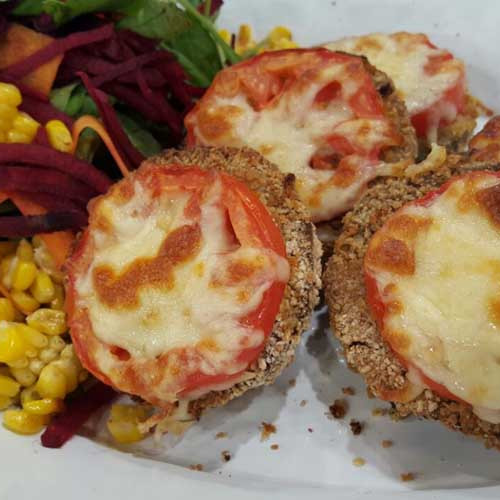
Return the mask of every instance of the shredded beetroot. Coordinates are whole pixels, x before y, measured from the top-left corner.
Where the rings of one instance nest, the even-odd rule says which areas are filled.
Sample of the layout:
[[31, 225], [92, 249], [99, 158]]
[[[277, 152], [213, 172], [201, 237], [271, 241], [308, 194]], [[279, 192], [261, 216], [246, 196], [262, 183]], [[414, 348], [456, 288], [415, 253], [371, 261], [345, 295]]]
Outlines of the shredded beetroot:
[[110, 403], [117, 396], [117, 392], [110, 387], [100, 382], [98, 382], [86, 392], [82, 393], [68, 403], [65, 411], [54, 418], [41, 436], [41, 442], [44, 447], [51, 448], [59, 448], [75, 435], [82, 426], [93, 414], [103, 406]]
[[170, 58], [168, 53], [166, 52], [155, 51], [155, 52], [148, 53], [133, 57], [122, 63], [113, 65], [106, 73], [94, 78], [92, 82], [94, 86], [99, 87], [104, 83], [118, 78], [130, 72], [136, 71], [144, 65], [150, 63], [157, 61], [166, 60]]
[[68, 211], [64, 212], [55, 212], [42, 215], [24, 216], [4, 216], [0, 217], [0, 236], [9, 238], [28, 237], [41, 233], [46, 233], [65, 230], [79, 229], [87, 224], [87, 214], [83, 211]]
[[128, 166], [136, 169], [144, 159], [144, 156], [134, 147], [128, 138], [121, 125], [112, 106], [109, 104], [108, 97], [104, 92], [94, 87], [89, 77], [84, 72], [79, 74], [89, 94], [96, 104], [102, 119], [107, 130], [122, 158]]
[[[182, 141], [183, 118], [192, 107], [195, 99], [203, 94], [205, 90], [188, 84], [186, 74], [172, 53], [158, 48], [158, 42], [126, 30], [121, 30], [116, 32], [108, 39], [73, 49], [66, 53], [57, 75], [57, 84], [64, 84], [74, 81], [78, 75], [82, 78], [89, 93], [98, 106], [104, 125], [127, 164], [133, 167], [138, 165], [141, 158], [122, 130], [106, 97], [101, 91], [116, 98], [124, 104], [154, 123], [167, 125], [172, 133], [172, 145], [178, 144]], [[86, 84], [82, 73], [88, 76]]]
[[69, 175], [79, 180], [99, 193], [103, 193], [107, 191], [113, 182], [103, 173], [90, 164], [76, 158], [69, 154], [60, 152], [50, 147], [34, 144], [19, 144], [15, 143], [9, 144], [4, 143], [0, 145], [0, 164], [9, 165], [21, 163], [27, 165], [58, 170]]
[[54, 107], [49, 102], [43, 101], [23, 94], [23, 100], [19, 108], [23, 111], [31, 115], [35, 119], [42, 124], [54, 119], [62, 121], [69, 128], [71, 128], [73, 124], [73, 119], [63, 112]]
[[114, 28], [112, 24], [108, 24], [101, 27], [88, 31], [73, 33], [66, 37], [53, 40], [51, 43], [24, 59], [3, 69], [3, 73], [9, 77], [15, 79], [20, 79], [57, 56], [74, 48], [104, 40], [111, 37], [114, 32]]
[[73, 211], [71, 210], [81, 211], [85, 209], [81, 204], [63, 195], [59, 194], [56, 196], [42, 192], [28, 192], [18, 188], [15, 193], [46, 209], [47, 211], [56, 212]]
[[85, 207], [89, 200], [98, 194], [94, 189], [63, 172], [50, 169], [42, 169], [35, 167], [8, 166], [0, 165], [0, 184], [3, 190], [12, 191], [22, 190], [34, 193], [44, 193], [56, 195], [63, 193], [65, 197], [80, 202], [80, 207]]

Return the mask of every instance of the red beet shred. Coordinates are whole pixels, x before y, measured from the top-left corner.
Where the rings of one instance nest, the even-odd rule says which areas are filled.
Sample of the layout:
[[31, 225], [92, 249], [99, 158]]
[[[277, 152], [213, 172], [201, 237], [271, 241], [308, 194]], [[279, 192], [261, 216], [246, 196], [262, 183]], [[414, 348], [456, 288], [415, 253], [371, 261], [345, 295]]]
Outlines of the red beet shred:
[[44, 447], [51, 448], [59, 448], [75, 435], [84, 424], [91, 416], [95, 412], [105, 405], [110, 403], [117, 395], [117, 392], [112, 388], [100, 382], [98, 382], [87, 391], [80, 394], [68, 403], [65, 411], [53, 418], [51, 422], [41, 436], [41, 442]]

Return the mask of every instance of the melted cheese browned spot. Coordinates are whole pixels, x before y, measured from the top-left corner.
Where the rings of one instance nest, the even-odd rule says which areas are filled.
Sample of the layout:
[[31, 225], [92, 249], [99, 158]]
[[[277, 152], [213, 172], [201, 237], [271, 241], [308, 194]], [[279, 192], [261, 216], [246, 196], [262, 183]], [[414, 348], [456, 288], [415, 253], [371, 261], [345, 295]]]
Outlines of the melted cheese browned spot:
[[99, 298], [103, 303], [112, 308], [136, 308], [139, 303], [139, 292], [144, 287], [171, 289], [176, 285], [172, 274], [176, 265], [193, 258], [200, 246], [201, 232], [198, 225], [184, 225], [172, 231], [161, 245], [158, 253], [155, 257], [146, 259], [138, 259], [128, 265], [122, 273], [117, 276], [112, 267], [103, 265], [94, 268], [93, 273], [94, 286]]
[[[398, 354], [418, 368], [430, 379], [442, 385], [458, 398], [471, 404], [477, 413], [496, 421], [500, 416], [500, 226], [497, 219], [500, 188], [500, 176], [490, 172], [474, 172], [454, 180], [440, 193], [421, 202], [413, 202], [400, 209], [374, 236], [365, 259], [365, 271], [375, 280], [380, 298], [385, 305], [382, 329], [384, 337]], [[405, 255], [413, 255], [414, 268], [412, 273], [404, 273], [396, 264]], [[399, 240], [393, 240], [396, 231]]]

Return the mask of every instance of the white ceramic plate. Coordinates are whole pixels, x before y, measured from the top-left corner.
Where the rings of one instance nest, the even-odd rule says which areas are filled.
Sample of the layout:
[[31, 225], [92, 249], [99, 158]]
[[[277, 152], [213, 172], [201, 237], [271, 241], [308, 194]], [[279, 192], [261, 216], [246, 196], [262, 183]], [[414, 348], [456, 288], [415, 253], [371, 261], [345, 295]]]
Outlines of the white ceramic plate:
[[[48, 450], [40, 447], [38, 438], [21, 438], [0, 429], [0, 498], [59, 499], [119, 498], [125, 500], [152, 498], [222, 500], [266, 498], [281, 499], [384, 499], [393, 494], [405, 499], [499, 498], [500, 494], [500, 454], [486, 450], [480, 443], [444, 429], [438, 424], [411, 420], [395, 423], [384, 417], [372, 417], [371, 410], [382, 404], [367, 398], [359, 377], [346, 369], [325, 325], [325, 311], [317, 315], [313, 329], [300, 346], [295, 364], [284, 373], [273, 387], [255, 391], [221, 409], [209, 413], [177, 443], [166, 437], [159, 445], [147, 442], [126, 453], [106, 447], [106, 436], [74, 438], [63, 450]], [[467, 62], [470, 86], [473, 93], [494, 109], [500, 110], [500, 78], [498, 20], [500, 16], [500, 3], [495, 0], [477, 2], [440, 0], [226, 0], [218, 25], [233, 29], [243, 22], [250, 23], [261, 37], [275, 24], [289, 25], [301, 45], [315, 44], [350, 34], [402, 30], [426, 32], [438, 45], [447, 47]], [[341, 396], [341, 387], [354, 386], [357, 394], [349, 399], [349, 412], [344, 420], [329, 420], [326, 415], [328, 405]], [[275, 423], [278, 432], [267, 441], [261, 442], [258, 427], [262, 421]], [[367, 423], [363, 433], [355, 438], [348, 429], [351, 417]], [[406, 472], [417, 473], [415, 482], [401, 483], [400, 474]], [[351, 465], [354, 457], [363, 457], [367, 464], [359, 469]], [[229, 450], [233, 459], [226, 464], [221, 458], [222, 450]], [[394, 447], [384, 449], [380, 444], [383, 439], [393, 439]], [[188, 470], [191, 464], [203, 464], [204, 472]], [[228, 438], [215, 440], [217, 432], [228, 432]], [[271, 450], [270, 444], [279, 444], [279, 450]]]

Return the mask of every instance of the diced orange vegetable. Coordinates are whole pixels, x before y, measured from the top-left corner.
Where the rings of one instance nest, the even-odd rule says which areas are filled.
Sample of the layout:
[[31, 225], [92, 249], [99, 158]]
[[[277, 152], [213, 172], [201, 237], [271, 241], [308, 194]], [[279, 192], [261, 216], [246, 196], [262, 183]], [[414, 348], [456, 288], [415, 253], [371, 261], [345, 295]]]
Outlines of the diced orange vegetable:
[[[0, 39], [0, 70], [5, 68], [26, 58], [30, 55], [49, 44], [54, 38], [18, 24], [12, 23], [6, 33]], [[22, 82], [34, 89], [48, 96], [52, 87], [59, 66], [64, 55], [61, 55], [56, 57], [49, 62], [39, 67], [22, 79]]]

